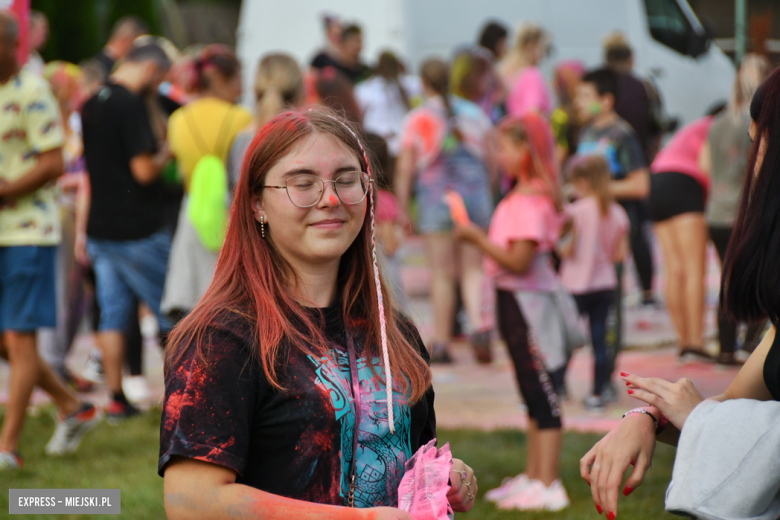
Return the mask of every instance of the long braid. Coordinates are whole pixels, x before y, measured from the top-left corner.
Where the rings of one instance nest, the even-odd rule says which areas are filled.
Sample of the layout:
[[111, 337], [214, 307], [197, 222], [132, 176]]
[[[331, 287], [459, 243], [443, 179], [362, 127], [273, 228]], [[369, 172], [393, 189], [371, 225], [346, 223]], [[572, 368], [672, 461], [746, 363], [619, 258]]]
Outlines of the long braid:
[[[384, 367], [386, 382], [386, 390], [387, 398], [386, 402], [390, 432], [395, 433], [393, 402], [393, 386], [387, 337], [387, 326], [381, 284], [379, 273], [376, 245], [375, 224], [375, 200], [374, 196], [373, 181], [369, 186], [369, 196], [371, 209], [370, 214], [370, 218], [372, 249], [372, 259], [374, 279], [377, 295], [378, 306], [380, 325], [380, 333]], [[359, 146], [366, 164], [367, 173], [370, 180], [374, 180], [371, 170], [367, 154], [360, 140], [357, 135], [350, 126], [335, 118], [332, 119], [338, 121], [346, 127], [356, 140]]]

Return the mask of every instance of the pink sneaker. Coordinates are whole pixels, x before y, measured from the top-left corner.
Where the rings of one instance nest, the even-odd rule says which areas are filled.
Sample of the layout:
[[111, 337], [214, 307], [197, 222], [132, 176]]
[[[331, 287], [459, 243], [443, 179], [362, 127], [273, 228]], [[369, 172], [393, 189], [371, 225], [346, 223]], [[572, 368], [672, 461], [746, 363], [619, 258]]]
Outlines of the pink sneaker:
[[557, 480], [548, 487], [538, 480], [534, 480], [521, 491], [498, 502], [497, 506], [501, 509], [508, 510], [516, 510], [559, 511], [569, 506], [570, 502], [565, 489], [560, 480]]
[[526, 474], [522, 473], [514, 477], [507, 477], [502, 483], [500, 487], [488, 491], [485, 495], [485, 499], [492, 502], [498, 502], [502, 500], [518, 493], [527, 487], [530, 483], [535, 481], [528, 478]]

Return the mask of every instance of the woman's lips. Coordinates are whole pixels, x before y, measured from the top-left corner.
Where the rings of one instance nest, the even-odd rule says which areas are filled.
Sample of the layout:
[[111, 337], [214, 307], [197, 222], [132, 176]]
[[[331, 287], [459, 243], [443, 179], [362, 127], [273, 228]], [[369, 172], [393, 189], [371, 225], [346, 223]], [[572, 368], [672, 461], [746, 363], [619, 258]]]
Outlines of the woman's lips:
[[334, 219], [328, 219], [330, 220], [325, 220], [313, 223], [311, 226], [320, 229], [329, 230], [333, 230], [341, 228], [344, 224], [344, 220]]

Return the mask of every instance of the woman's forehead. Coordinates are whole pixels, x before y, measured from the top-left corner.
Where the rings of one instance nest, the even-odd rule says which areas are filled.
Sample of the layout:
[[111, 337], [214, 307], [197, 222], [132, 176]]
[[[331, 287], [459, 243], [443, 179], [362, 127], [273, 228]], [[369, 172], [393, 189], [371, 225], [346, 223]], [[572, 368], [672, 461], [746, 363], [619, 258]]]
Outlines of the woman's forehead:
[[269, 171], [269, 177], [284, 175], [288, 170], [299, 169], [309, 170], [319, 175], [328, 175], [347, 166], [352, 167], [356, 170], [361, 170], [360, 162], [354, 151], [336, 137], [326, 133], [314, 133], [303, 139], [292, 148], [289, 153], [276, 163]]

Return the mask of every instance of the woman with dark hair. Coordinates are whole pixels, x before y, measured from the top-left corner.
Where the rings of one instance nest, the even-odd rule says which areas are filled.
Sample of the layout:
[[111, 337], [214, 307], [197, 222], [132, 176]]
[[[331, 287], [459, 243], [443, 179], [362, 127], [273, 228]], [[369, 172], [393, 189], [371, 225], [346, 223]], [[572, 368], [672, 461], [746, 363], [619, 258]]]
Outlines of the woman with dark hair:
[[434, 331], [431, 348], [434, 362], [452, 362], [448, 347], [453, 323], [456, 281], [459, 277], [464, 306], [473, 331], [471, 342], [478, 360], [483, 363], [490, 363], [490, 329], [483, 326], [481, 299], [483, 285], [482, 254], [473, 244], [457, 242], [452, 234], [453, 221], [444, 197], [448, 190], [456, 191], [464, 200], [471, 221], [483, 229], [487, 229], [493, 209], [490, 191], [495, 151], [493, 127], [490, 121], [477, 104], [451, 94], [449, 66], [433, 58], [422, 65], [421, 73], [426, 102], [408, 115], [401, 138], [401, 149], [396, 168], [396, 191], [402, 211], [407, 217], [413, 187], [417, 202], [417, 230], [423, 235], [431, 270], [431, 297], [434, 314]]
[[[694, 462], [705, 446], [698, 446], [703, 442], [721, 445], [720, 439], [728, 439], [729, 457], [719, 461], [708, 459], [705, 472], [692, 475], [696, 482], [684, 479], [677, 466], [667, 497], [667, 508], [693, 516], [709, 518], [777, 518], [776, 453], [766, 453], [762, 458], [771, 460], [771, 467], [758, 467], [730, 459], [746, 456], [761, 441], [754, 428], [761, 419], [736, 412], [743, 406], [753, 409], [762, 401], [780, 401], [780, 339], [774, 333], [780, 319], [780, 273], [776, 265], [780, 251], [780, 95], [780, 69], [776, 69], [755, 93], [750, 108], [750, 136], [753, 141], [743, 186], [739, 212], [725, 261], [721, 289], [721, 307], [736, 319], [749, 322], [767, 318], [774, 324], [724, 393], [705, 400], [688, 379], [682, 379], [676, 383], [621, 373], [631, 395], [651, 406], [627, 411], [623, 420], [580, 460], [581, 476], [589, 483], [597, 509], [607, 511], [610, 520], [616, 516], [618, 493], [623, 474], [629, 465], [635, 465], [622, 493], [627, 496], [641, 483], [649, 467], [657, 440], [686, 449], [678, 454], [678, 464]], [[690, 436], [709, 426], [713, 418], [723, 418], [716, 410], [731, 410], [735, 421], [728, 419], [713, 425], [718, 433], [692, 443]], [[728, 495], [718, 492], [723, 489], [733, 490], [738, 481], [745, 491]]]
[[[282, 520], [297, 519], [412, 520], [398, 508], [398, 489], [407, 461], [422, 446], [436, 438], [433, 394], [427, 355], [413, 323], [397, 311], [377, 264], [374, 230], [375, 181], [357, 127], [329, 111], [314, 109], [284, 112], [261, 129], [248, 149], [232, 208], [232, 217], [215, 275], [206, 295], [172, 332], [166, 354], [166, 391], [162, 417], [159, 474], [165, 478], [165, 505], [168, 518], [233, 518], [237, 516]], [[477, 491], [474, 472], [459, 460], [453, 460], [449, 502], [456, 511], [470, 510]]]
[[189, 205], [194, 203], [191, 194], [193, 176], [202, 159], [214, 156], [225, 165], [236, 136], [252, 122], [252, 114], [244, 108], [236, 104], [241, 93], [241, 69], [239, 61], [232, 50], [222, 45], [208, 45], [202, 49], [191, 65], [194, 69], [192, 77], [199, 98], [171, 114], [168, 127], [168, 139], [172, 152], [176, 159], [185, 190], [185, 198], [182, 202], [179, 218], [172, 244], [163, 299], [161, 306], [164, 313], [176, 316], [189, 312], [205, 292], [211, 280], [217, 261], [217, 253], [210, 244], [203, 243], [203, 236], [191, 220], [192, 211]]
[[479, 38], [479, 46], [489, 50], [492, 54], [495, 60], [501, 60], [506, 53], [506, 41], [508, 34], [507, 29], [501, 24], [495, 21], [491, 21], [486, 24], [483, 29]]

